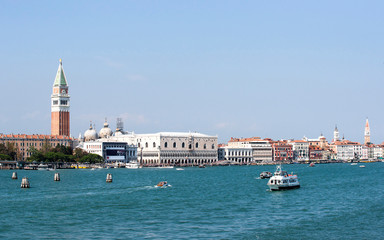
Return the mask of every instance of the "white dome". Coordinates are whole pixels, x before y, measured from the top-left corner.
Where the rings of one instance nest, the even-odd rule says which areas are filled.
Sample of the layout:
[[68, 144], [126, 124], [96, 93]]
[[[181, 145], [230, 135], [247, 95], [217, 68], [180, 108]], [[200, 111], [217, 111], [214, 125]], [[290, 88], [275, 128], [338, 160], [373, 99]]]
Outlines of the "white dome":
[[97, 138], [97, 133], [95, 129], [94, 130], [91, 124], [89, 129], [85, 131], [84, 135], [84, 139], [85, 141], [89, 141], [96, 140]]
[[106, 121], [104, 124], [104, 127], [100, 130], [99, 135], [100, 138], [106, 138], [110, 136], [112, 136], [113, 132], [112, 131], [109, 127], [109, 125]]

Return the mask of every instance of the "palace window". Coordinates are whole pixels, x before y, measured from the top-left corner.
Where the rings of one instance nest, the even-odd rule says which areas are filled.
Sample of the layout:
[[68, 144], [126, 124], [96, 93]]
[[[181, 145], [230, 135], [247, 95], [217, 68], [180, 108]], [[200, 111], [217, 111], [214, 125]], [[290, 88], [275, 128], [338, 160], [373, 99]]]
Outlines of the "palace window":
[[148, 142], [146, 142], [145, 145], [146, 148], [148, 148]]
[[58, 105], [58, 100], [54, 100], [53, 103], [53, 105]]
[[157, 147], [156, 146], [156, 143], [154, 141], [153, 143], [153, 148]]
[[176, 148], [176, 142], [173, 143], [173, 148]]
[[213, 145], [212, 143], [212, 149], [216, 148], [215, 147], [214, 143]]
[[169, 147], [168, 146], [167, 142], [165, 142], [164, 145], [165, 148]]
[[207, 146], [205, 145], [207, 144], [204, 144], [204, 148], [205, 150]]
[[182, 146], [182, 148], [185, 148], [185, 143], [183, 141]]
[[195, 144], [196, 148], [198, 148], [198, 143]]

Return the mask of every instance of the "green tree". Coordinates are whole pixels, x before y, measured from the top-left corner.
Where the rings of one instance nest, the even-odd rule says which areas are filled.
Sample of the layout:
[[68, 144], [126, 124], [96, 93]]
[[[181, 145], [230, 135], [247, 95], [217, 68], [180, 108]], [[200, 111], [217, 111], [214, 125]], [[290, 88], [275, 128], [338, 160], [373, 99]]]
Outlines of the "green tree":
[[80, 148], [75, 148], [75, 150], [73, 152], [73, 157], [74, 161], [79, 162], [80, 162], [81, 158], [87, 155], [88, 153], [82, 149]]
[[88, 154], [84, 156], [80, 159], [80, 161], [78, 162], [83, 163], [88, 163], [92, 164], [97, 163], [103, 163], [104, 161], [103, 157], [99, 156], [101, 155], [93, 154]]
[[11, 160], [11, 157], [8, 155], [0, 153], [0, 160]]

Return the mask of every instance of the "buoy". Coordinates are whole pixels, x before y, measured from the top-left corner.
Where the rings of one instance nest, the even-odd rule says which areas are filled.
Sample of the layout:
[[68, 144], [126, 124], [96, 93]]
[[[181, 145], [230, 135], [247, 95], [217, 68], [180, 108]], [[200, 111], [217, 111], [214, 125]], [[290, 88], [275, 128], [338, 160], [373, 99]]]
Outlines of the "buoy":
[[111, 183], [112, 181], [112, 174], [108, 173], [106, 178], [106, 182]]
[[12, 177], [12, 179], [18, 179], [17, 174], [17, 172], [13, 172]]
[[60, 181], [60, 174], [59, 173], [55, 173], [54, 177], [54, 181]]
[[28, 178], [26, 177], [25, 176], [22, 180], [21, 184], [21, 188], [30, 188], [30, 184]]

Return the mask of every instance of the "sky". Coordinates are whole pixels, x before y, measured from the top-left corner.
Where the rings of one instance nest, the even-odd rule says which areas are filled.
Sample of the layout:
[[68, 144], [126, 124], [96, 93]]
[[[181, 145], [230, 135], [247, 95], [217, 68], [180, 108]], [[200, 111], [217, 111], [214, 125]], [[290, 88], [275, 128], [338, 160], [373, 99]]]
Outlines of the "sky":
[[101, 129], [106, 117], [112, 129], [116, 128], [116, 117], [122, 117], [125, 130], [140, 133], [153, 133], [165, 131], [197, 132], [218, 136], [219, 142], [226, 142], [232, 137], [255, 137], [285, 139], [317, 138], [321, 133], [331, 142], [336, 123], [341, 135], [350, 140], [363, 142], [365, 121], [369, 118], [371, 129], [371, 141], [378, 144], [384, 141], [383, 81], [384, 67], [384, 1], [228, 1], [223, 0], [197, 1], [4, 1], [0, 3], [0, 92], [0, 133], [50, 134], [50, 99], [55, 76], [61, 57], [71, 96], [71, 134], [75, 137], [87, 130], [91, 120], [97, 130]]

